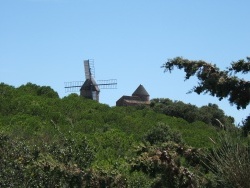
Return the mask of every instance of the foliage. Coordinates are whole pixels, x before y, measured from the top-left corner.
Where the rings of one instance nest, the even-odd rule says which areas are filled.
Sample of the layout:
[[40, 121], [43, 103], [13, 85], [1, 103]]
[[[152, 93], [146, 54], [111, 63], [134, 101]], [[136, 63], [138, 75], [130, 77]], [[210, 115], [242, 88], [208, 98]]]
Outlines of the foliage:
[[14, 98], [16, 91], [14, 87], [7, 85], [3, 83], [0, 83], [0, 114], [5, 115], [7, 115], [11, 113], [12, 109], [12, 105], [10, 105], [10, 101]]
[[217, 96], [220, 100], [224, 98], [229, 97], [229, 103], [237, 105], [237, 109], [243, 108], [244, 110], [250, 102], [250, 82], [239, 78], [231, 73], [239, 73], [237, 72], [248, 73], [250, 70], [250, 59], [248, 56], [246, 60], [240, 60], [231, 64], [231, 67], [227, 68], [227, 70], [222, 71], [216, 66], [201, 60], [197, 61], [193, 61], [186, 59], [181, 58], [183, 57], [177, 57], [173, 59], [170, 59], [162, 66], [165, 70], [171, 72], [175, 66], [179, 69], [184, 69], [186, 74], [185, 79], [189, 79], [192, 76], [196, 75], [199, 80], [198, 86], [196, 86], [191, 90], [199, 94], [204, 92], [205, 93], [209, 93], [213, 96]]
[[171, 130], [170, 127], [162, 123], [159, 123], [149, 131], [145, 136], [145, 141], [148, 141], [151, 145], [164, 142], [173, 141], [177, 143], [182, 143], [183, 141], [181, 136], [179, 132]]
[[204, 162], [209, 170], [214, 174], [214, 176], [218, 183], [219, 187], [223, 186], [224, 187], [239, 187], [246, 188], [250, 187], [250, 179], [249, 175], [250, 167], [250, 140], [242, 136], [240, 132], [232, 132], [227, 131], [220, 133], [218, 139], [212, 140], [214, 144], [214, 148], [210, 151], [205, 154], [205, 160]]
[[18, 88], [18, 92], [21, 92], [27, 94], [25, 95], [29, 94], [34, 95], [41, 96], [49, 98], [57, 98], [59, 97], [58, 93], [53, 90], [53, 89], [48, 86], [39, 86], [35, 84], [31, 84], [33, 83], [30, 83], [30, 82], [25, 85], [23, 85]]
[[244, 120], [242, 128], [245, 136], [246, 136], [250, 135], [250, 115]]
[[223, 110], [219, 109], [218, 105], [209, 103], [208, 105], [198, 108], [197, 106], [189, 104], [186, 104], [180, 101], [173, 101], [169, 99], [165, 98], [161, 98], [161, 99], [156, 98], [151, 100], [151, 104], [150, 105], [153, 110], [159, 113], [161, 113], [165, 114], [169, 116], [179, 117], [182, 118], [191, 123], [197, 121], [201, 121], [207, 124], [212, 124], [210, 125], [218, 126], [219, 125], [217, 121], [218, 120], [224, 124], [228, 125], [229, 126], [233, 126], [234, 121], [233, 117], [227, 116], [224, 114]]
[[[195, 171], [200, 171], [198, 153], [199, 147], [206, 148], [212, 147], [207, 137], [212, 137], [219, 130], [215, 127], [196, 120], [191, 123], [179, 117], [168, 116], [149, 107], [110, 107], [82, 97], [76, 94], [72, 94], [60, 99], [57, 93], [50, 88], [29, 83], [17, 88], [1, 83], [0, 88], [0, 153], [0, 169], [4, 169], [0, 172], [0, 187], [149, 187], [165, 185], [173, 180], [172, 187], [184, 186], [188, 181], [189, 172], [195, 174], [192, 180], [194, 186], [200, 184], [200, 178]], [[162, 158], [157, 160], [155, 167], [151, 160], [158, 150], [162, 153], [167, 151], [172, 160], [171, 164]], [[146, 143], [142, 148], [135, 151], [134, 147], [142, 143]], [[171, 167], [178, 168], [178, 175], [174, 174]], [[154, 170], [156, 175], [152, 176], [146, 168]], [[155, 105], [160, 111], [163, 104], [157, 103]], [[169, 101], [168, 106], [175, 106]], [[184, 117], [188, 110], [182, 112]], [[209, 173], [200, 172], [205, 176]], [[140, 161], [145, 154], [145, 160]], [[214, 114], [218, 115], [215, 107]], [[185, 104], [180, 102], [180, 107]], [[192, 107], [194, 112], [196, 107]]]
[[[151, 145], [144, 145], [138, 146], [136, 151], [138, 155], [137, 157], [132, 159], [132, 171], [141, 171], [148, 175], [149, 177], [155, 179], [149, 187], [197, 187], [201, 184], [201, 180], [196, 173], [193, 172], [193, 169], [198, 168], [199, 162], [200, 162], [198, 157], [199, 150], [180, 144], [170, 141], [167, 142], [163, 143], [162, 142], [161, 146]], [[189, 166], [189, 169], [184, 166]]]
[[[192, 91], [199, 93], [208, 93], [221, 99], [228, 97], [231, 104], [236, 104], [238, 109], [243, 108], [244, 110], [248, 104], [249, 106], [250, 98], [250, 82], [232, 75], [240, 72], [244, 74], [248, 73], [250, 70], [250, 58], [248, 57], [244, 60], [240, 60], [231, 64], [231, 66], [224, 71], [220, 71], [219, 68], [214, 65], [201, 61], [192, 61], [179, 57], [175, 57], [177, 58], [171, 59], [162, 66], [165, 70], [171, 72], [175, 66], [179, 69], [184, 69], [186, 76], [185, 78], [188, 79], [192, 76], [196, 75], [199, 81], [198, 86], [195, 86]], [[250, 187], [250, 180], [248, 174], [250, 167], [249, 163], [250, 161], [249, 139], [247, 145], [245, 140], [250, 138], [242, 138], [242, 132], [231, 132], [238, 129], [234, 129], [227, 129], [227, 132], [221, 133], [219, 134], [218, 139], [210, 139], [215, 145], [213, 149], [205, 155], [204, 164], [207, 166], [208, 170], [212, 176], [206, 176], [209, 180], [213, 179], [213, 183], [209, 184], [215, 187]], [[243, 130], [245, 135], [248, 135], [249, 127], [249, 117], [243, 122]], [[224, 127], [223, 123], [219, 123]], [[207, 109], [205, 109], [206, 113]]]
[[82, 183], [79, 177], [82, 171], [88, 167], [93, 159], [93, 151], [87, 145], [86, 141], [83, 140], [82, 143], [78, 143], [78, 144], [71, 140], [70, 144], [68, 139], [60, 139], [60, 143], [43, 143], [39, 145], [33, 145], [22, 139], [18, 139], [10, 135], [2, 133], [0, 135], [0, 152], [1, 150], [0, 163], [1, 172], [0, 177], [0, 187], [7, 187], [61, 187], [65, 186], [69, 187], [78, 186]]
[[[181, 135], [172, 130], [168, 125], [160, 124], [152, 129], [153, 130], [146, 133], [145, 138], [156, 139], [152, 142], [147, 142], [143, 144], [138, 145], [135, 149], [137, 156], [132, 158], [131, 162], [132, 172], [138, 171], [144, 173], [149, 176], [149, 178], [153, 180], [149, 187], [193, 187], [208, 186], [214, 182], [206, 177], [205, 168], [201, 162], [201, 158], [202, 150], [188, 146], [181, 139]], [[151, 137], [152, 133], [156, 133], [160, 138], [155, 137]], [[162, 130], [162, 134], [166, 136], [162, 138], [158, 130]]]
[[126, 179], [118, 172], [112, 171], [112, 172], [100, 170], [88, 169], [88, 168], [93, 160], [93, 151], [87, 144], [85, 140], [82, 140], [82, 143], [77, 143], [73, 140], [69, 140], [65, 138], [61, 138], [58, 143], [43, 143], [43, 145], [38, 146], [36, 145], [32, 146], [24, 140], [20, 139], [13, 139], [14, 137], [1, 133], [0, 136], [0, 149], [1, 153], [0, 160], [0, 166], [1, 170], [0, 179], [0, 186], [3, 187], [125, 187], [126, 183]]

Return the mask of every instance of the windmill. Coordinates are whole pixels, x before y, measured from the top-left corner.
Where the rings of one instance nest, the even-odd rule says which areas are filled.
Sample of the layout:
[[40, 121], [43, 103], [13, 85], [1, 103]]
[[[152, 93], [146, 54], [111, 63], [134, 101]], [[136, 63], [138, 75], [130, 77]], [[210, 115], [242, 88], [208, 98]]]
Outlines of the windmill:
[[80, 95], [86, 98], [87, 98], [98, 101], [99, 103], [99, 97], [100, 89], [116, 89], [117, 87], [117, 81], [116, 79], [102, 80], [98, 80], [98, 82], [95, 81], [95, 77], [94, 60], [84, 60], [85, 77], [85, 81], [79, 81], [65, 82], [65, 92], [79, 92], [80, 90]]

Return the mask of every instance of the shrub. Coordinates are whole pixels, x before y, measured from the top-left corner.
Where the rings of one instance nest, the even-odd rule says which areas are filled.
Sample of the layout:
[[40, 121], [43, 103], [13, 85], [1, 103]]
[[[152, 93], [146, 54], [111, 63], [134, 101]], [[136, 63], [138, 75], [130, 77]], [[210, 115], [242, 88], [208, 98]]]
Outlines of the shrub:
[[20, 86], [17, 90], [21, 93], [25, 94], [26, 95], [32, 95], [43, 96], [49, 98], [59, 98], [59, 97], [58, 93], [54, 91], [51, 87], [47, 86], [39, 86], [35, 84], [33, 84], [29, 82], [25, 85]]
[[154, 127], [145, 135], [144, 139], [150, 143], [151, 145], [155, 144], [160, 143], [171, 141], [173, 141], [177, 143], [179, 143], [183, 142], [181, 135], [179, 132], [172, 130], [171, 129], [169, 126], [163, 123], [159, 123]]
[[183, 159], [187, 163], [192, 163], [193, 168], [199, 168], [198, 163], [199, 165], [199, 160], [194, 159], [198, 155], [199, 151], [193, 148], [186, 146], [179, 145], [173, 142], [166, 142], [162, 146], [150, 145], [151, 146], [145, 145], [141, 145], [137, 147], [137, 157], [132, 159], [130, 165], [131, 163], [131, 172], [142, 172], [148, 175], [151, 180], [151, 185], [147, 187], [151, 187], [156, 188], [161, 187], [197, 187], [202, 183], [198, 175], [183, 165]]
[[244, 135], [247, 136], [250, 134], [250, 114], [245, 120], [243, 123], [243, 126], [242, 127]]
[[247, 144], [246, 138], [242, 137], [241, 132], [226, 132], [221, 132], [217, 140], [212, 140], [214, 144], [214, 148], [205, 155], [205, 159], [204, 163], [208, 168], [215, 176], [219, 186], [228, 187], [232, 187], [250, 188], [250, 178], [249, 174], [250, 170], [250, 139]]
[[1, 171], [0, 176], [0, 187], [82, 187], [85, 174], [86, 168], [89, 167], [94, 158], [92, 149], [87, 144], [86, 140], [82, 139], [81, 141], [77, 142], [71, 139], [61, 138], [58, 142], [48, 143], [44, 143], [40, 146], [31, 144], [29, 142], [0, 132], [0, 167]]

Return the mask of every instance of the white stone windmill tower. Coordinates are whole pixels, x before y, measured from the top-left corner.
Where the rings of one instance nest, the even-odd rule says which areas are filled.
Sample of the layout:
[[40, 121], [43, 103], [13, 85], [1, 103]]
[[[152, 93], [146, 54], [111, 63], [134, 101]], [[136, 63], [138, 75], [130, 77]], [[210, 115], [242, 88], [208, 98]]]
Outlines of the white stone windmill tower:
[[98, 84], [95, 80], [95, 76], [94, 61], [92, 60], [84, 60], [85, 77], [85, 81], [79, 81], [65, 82], [65, 91], [68, 92], [79, 92], [80, 90], [80, 95], [86, 98], [87, 98], [98, 101], [99, 103], [99, 99], [100, 89], [116, 89], [117, 87], [117, 81], [116, 79], [102, 80], [98, 80]]

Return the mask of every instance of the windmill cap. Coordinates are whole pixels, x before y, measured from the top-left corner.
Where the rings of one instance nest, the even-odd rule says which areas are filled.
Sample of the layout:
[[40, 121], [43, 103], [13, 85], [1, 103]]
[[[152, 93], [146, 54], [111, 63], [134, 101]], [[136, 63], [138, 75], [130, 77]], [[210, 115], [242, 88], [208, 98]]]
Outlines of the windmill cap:
[[149, 96], [149, 95], [145, 88], [140, 84], [137, 89], [136, 89], [132, 95], [133, 96]]
[[91, 79], [86, 79], [86, 80], [82, 86], [80, 90], [87, 90], [100, 91], [100, 88], [99, 90], [98, 86], [93, 78]]

